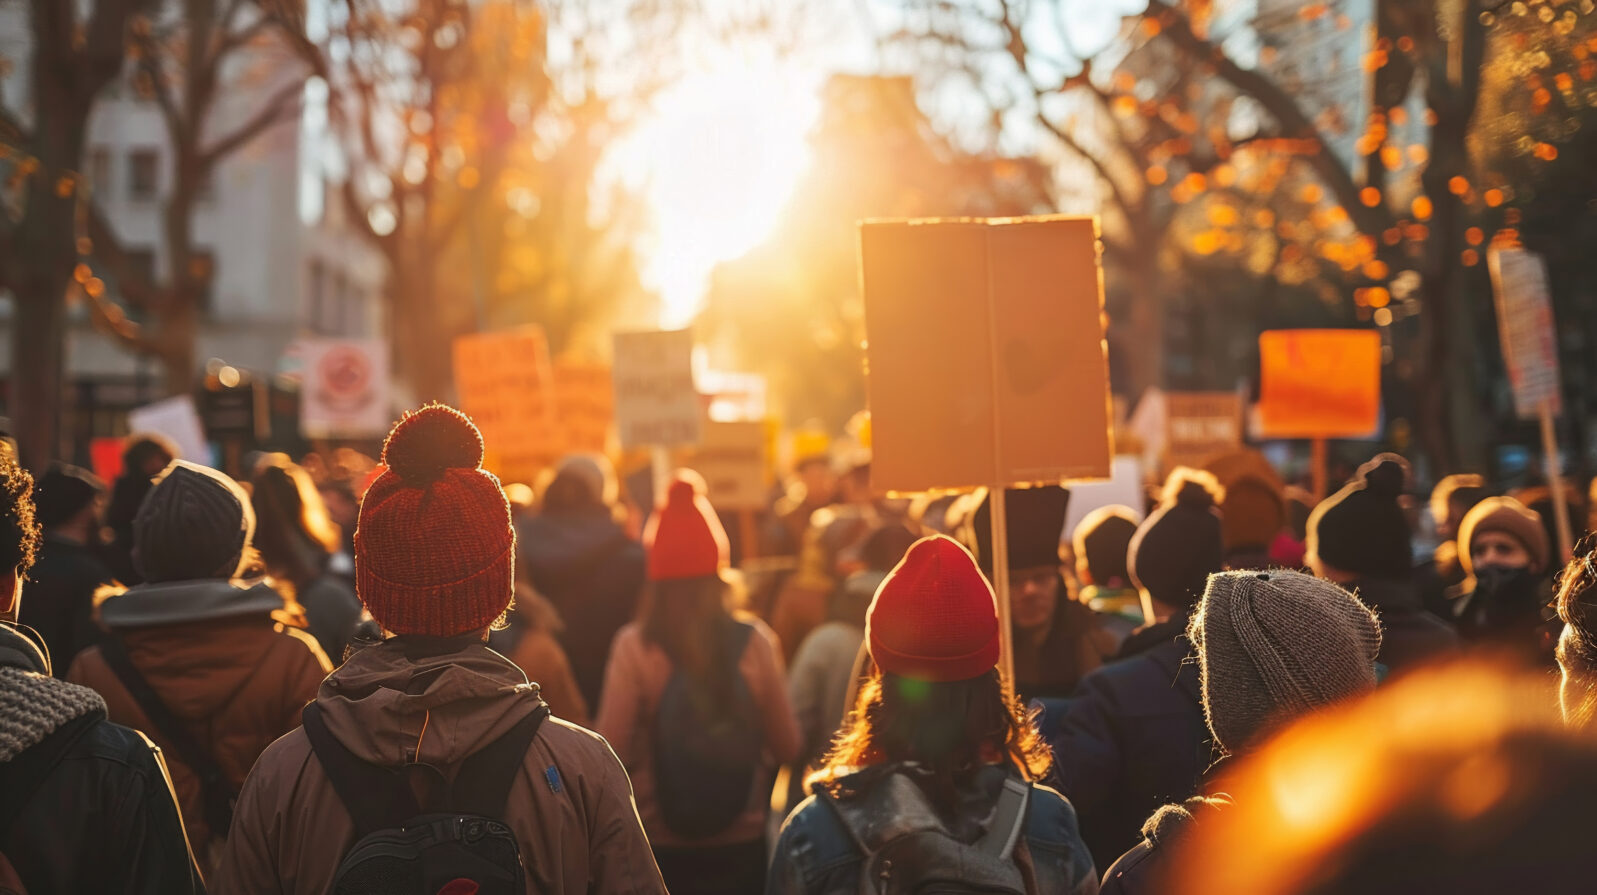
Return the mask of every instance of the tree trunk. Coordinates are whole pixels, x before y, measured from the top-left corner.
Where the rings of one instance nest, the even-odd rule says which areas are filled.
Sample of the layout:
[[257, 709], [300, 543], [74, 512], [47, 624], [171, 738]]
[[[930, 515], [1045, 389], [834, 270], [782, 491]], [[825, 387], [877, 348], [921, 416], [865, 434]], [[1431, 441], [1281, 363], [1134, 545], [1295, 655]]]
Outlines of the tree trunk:
[[[38, 472], [61, 452], [62, 411], [66, 401], [64, 351], [67, 317], [64, 295], [71, 268], [50, 264], [41, 257], [18, 265], [18, 274], [11, 284], [14, 297], [13, 306], [9, 409], [23, 464]], [[44, 242], [48, 234], [41, 225], [35, 239], [20, 238], [22, 244]]]

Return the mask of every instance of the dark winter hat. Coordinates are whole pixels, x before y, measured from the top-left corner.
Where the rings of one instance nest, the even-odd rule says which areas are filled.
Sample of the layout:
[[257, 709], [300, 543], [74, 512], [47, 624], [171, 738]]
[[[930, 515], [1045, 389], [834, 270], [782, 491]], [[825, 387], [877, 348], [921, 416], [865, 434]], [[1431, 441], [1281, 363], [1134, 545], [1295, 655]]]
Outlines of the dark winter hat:
[[1229, 755], [1249, 747], [1276, 725], [1318, 708], [1376, 687], [1375, 665], [1382, 633], [1376, 616], [1354, 596], [1329, 581], [1292, 571], [1220, 573], [1213, 576], [1189, 624], [1188, 637], [1196, 646], [1205, 714], [1216, 743]]
[[1358, 576], [1391, 580], [1406, 579], [1412, 574], [1413, 560], [1409, 523], [1399, 500], [1403, 493], [1409, 472], [1408, 464], [1397, 454], [1383, 453], [1364, 464], [1349, 484], [1317, 506], [1308, 520], [1306, 551], [1311, 560], [1316, 556], [1325, 564]]
[[1130, 544], [1138, 528], [1134, 511], [1127, 506], [1109, 505], [1094, 510], [1079, 521], [1073, 536], [1073, 546], [1078, 562], [1084, 561], [1094, 583], [1100, 586], [1107, 586], [1117, 580], [1129, 582], [1130, 576], [1127, 564]]
[[503, 613], [512, 599], [514, 538], [510, 507], [497, 478], [482, 468], [484, 446], [479, 430], [460, 410], [432, 403], [402, 418], [390, 432], [383, 449], [384, 470], [364, 496], [355, 535], [356, 592], [379, 625], [396, 634], [418, 634], [447, 637], [485, 629]]
[[1139, 527], [1128, 548], [1127, 563], [1133, 583], [1160, 603], [1180, 609], [1189, 608], [1201, 599], [1208, 576], [1223, 569], [1223, 547], [1221, 517], [1216, 507], [1223, 493], [1211, 474], [1185, 467], [1179, 467], [1172, 471], [1166, 482], [1159, 507]]
[[[1059, 546], [1070, 497], [1069, 490], [1057, 484], [1037, 487], [1007, 489], [1005, 498], [1008, 558], [1009, 569], [1026, 569], [1060, 565]], [[959, 527], [959, 538], [975, 557], [981, 570], [991, 578], [993, 570], [993, 559], [990, 492], [985, 490], [970, 495], [976, 506]]]
[[133, 522], [133, 557], [136, 570], [148, 582], [233, 578], [238, 573], [252, 539], [256, 521], [249, 498], [238, 484], [219, 471], [177, 459], [158, 475], [154, 485], [141, 504]]
[[994, 593], [965, 548], [946, 536], [935, 535], [916, 541], [878, 588], [867, 614], [866, 642], [871, 656], [882, 671], [907, 678], [937, 682], [965, 680], [984, 675], [996, 665], [1000, 655], [1000, 634]]
[[80, 467], [57, 462], [51, 465], [36, 487], [35, 498], [38, 522], [45, 527], [53, 527], [68, 522], [107, 490], [103, 482], [91, 472]]

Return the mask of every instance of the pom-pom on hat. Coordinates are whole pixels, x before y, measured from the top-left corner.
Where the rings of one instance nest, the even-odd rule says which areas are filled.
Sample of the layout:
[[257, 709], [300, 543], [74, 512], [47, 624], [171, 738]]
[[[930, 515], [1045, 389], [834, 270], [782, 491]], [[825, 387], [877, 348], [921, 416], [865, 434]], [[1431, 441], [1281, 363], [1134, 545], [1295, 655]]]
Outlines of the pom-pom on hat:
[[730, 552], [728, 539], [718, 517], [705, 495], [706, 485], [698, 473], [685, 469], [678, 472], [668, 487], [665, 503], [649, 518], [642, 537], [648, 556], [647, 570], [649, 581], [695, 578], [716, 575], [729, 563]]
[[391, 633], [453, 636], [487, 628], [508, 608], [513, 590], [514, 535], [509, 505], [496, 477], [481, 468], [484, 448], [480, 432], [464, 414], [443, 404], [430, 404], [404, 417], [391, 431], [382, 450], [385, 468], [364, 495], [355, 536], [356, 581], [360, 598], [377, 621]]
[[1409, 467], [1400, 455], [1384, 452], [1361, 466], [1353, 480], [1314, 509], [1307, 523], [1307, 553], [1328, 565], [1360, 577], [1391, 580], [1407, 579], [1412, 573], [1413, 562], [1409, 523], [1400, 502], [1408, 478]]
[[1000, 656], [999, 622], [993, 591], [968, 551], [957, 542], [943, 535], [934, 535], [915, 542], [877, 590], [868, 612], [866, 639], [871, 656], [883, 672], [918, 680], [937, 682], [967, 680], [985, 674], [995, 666]]
[[1201, 598], [1209, 575], [1223, 568], [1223, 544], [1221, 516], [1216, 508], [1224, 494], [1213, 474], [1179, 466], [1167, 477], [1159, 508], [1144, 521], [1133, 536], [1127, 553], [1127, 566], [1134, 584], [1159, 602], [1179, 610], [1191, 608]]

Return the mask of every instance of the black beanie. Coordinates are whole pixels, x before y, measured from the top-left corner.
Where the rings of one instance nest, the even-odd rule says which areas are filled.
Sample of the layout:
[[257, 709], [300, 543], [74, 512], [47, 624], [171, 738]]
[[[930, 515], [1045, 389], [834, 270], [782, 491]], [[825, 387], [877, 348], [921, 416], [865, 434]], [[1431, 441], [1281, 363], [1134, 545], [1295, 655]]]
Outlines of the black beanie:
[[1221, 517], [1216, 507], [1221, 497], [1220, 487], [1212, 475], [1182, 466], [1173, 471], [1167, 480], [1160, 506], [1141, 525], [1132, 539], [1128, 551], [1127, 565], [1134, 584], [1160, 603], [1180, 609], [1192, 608], [1203, 595], [1209, 576], [1223, 569], [1223, 547]]
[[[1057, 484], [1039, 487], [1007, 489], [1005, 499], [1007, 542], [1007, 563], [1010, 569], [1026, 569], [1061, 565], [1059, 548], [1070, 497], [1069, 490]], [[980, 497], [980, 503], [959, 527], [960, 540], [971, 550], [983, 572], [992, 578], [993, 564], [990, 493], [977, 492], [973, 497]]]
[[255, 519], [249, 499], [240, 486], [223, 473], [180, 460], [169, 465], [156, 480], [155, 485], [143, 501], [133, 522], [134, 560], [137, 570], [147, 582], [232, 578], [237, 572], [253, 535]]
[[106, 491], [102, 481], [92, 473], [79, 467], [58, 462], [52, 464], [36, 485], [34, 493], [38, 523], [45, 528], [57, 526], [70, 520]]
[[1319, 504], [1311, 514], [1308, 522], [1306, 552], [1328, 565], [1357, 576], [1391, 580], [1407, 579], [1413, 572], [1411, 533], [1407, 519], [1399, 500], [1404, 491], [1409, 469], [1405, 460], [1396, 454], [1383, 453], [1364, 464], [1345, 487]]

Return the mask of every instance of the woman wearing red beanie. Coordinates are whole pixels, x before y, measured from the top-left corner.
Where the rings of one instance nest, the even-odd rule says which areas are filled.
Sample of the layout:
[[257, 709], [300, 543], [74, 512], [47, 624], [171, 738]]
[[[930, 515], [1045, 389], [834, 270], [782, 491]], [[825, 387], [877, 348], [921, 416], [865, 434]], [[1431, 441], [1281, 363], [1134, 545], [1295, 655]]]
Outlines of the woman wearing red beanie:
[[866, 642], [874, 666], [826, 763], [810, 780], [816, 794], [801, 804], [785, 823], [767, 879], [766, 895], [828, 895], [861, 891], [861, 882], [893, 891], [919, 891], [942, 880], [994, 892], [1059, 893], [1096, 892], [1097, 878], [1071, 806], [1059, 793], [1036, 782], [1049, 771], [1051, 755], [999, 669], [999, 625], [994, 595], [970, 554], [956, 542], [939, 534], [916, 542], [879, 588], [868, 614]]
[[638, 619], [620, 629], [612, 647], [595, 728], [610, 741], [632, 778], [640, 815], [669, 890], [694, 895], [747, 895], [761, 891], [766, 863], [765, 822], [775, 767], [796, 758], [800, 738], [787, 690], [776, 636], [758, 620], [733, 615], [728, 607], [731, 589], [723, 576], [728, 564], [728, 542], [697, 474], [684, 469], [670, 484], [665, 501], [644, 528], [648, 583]]

